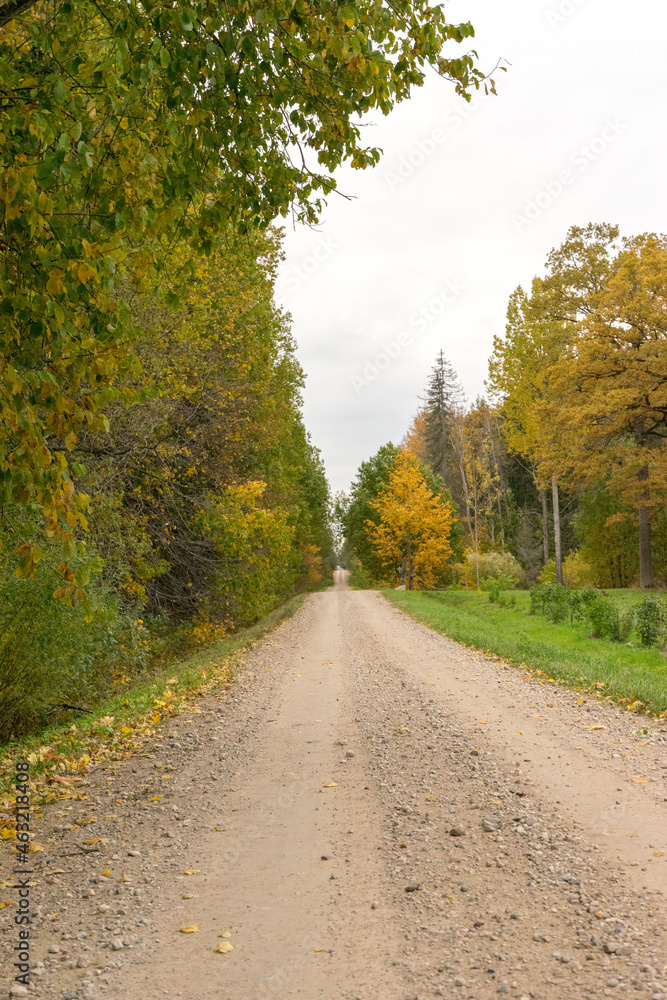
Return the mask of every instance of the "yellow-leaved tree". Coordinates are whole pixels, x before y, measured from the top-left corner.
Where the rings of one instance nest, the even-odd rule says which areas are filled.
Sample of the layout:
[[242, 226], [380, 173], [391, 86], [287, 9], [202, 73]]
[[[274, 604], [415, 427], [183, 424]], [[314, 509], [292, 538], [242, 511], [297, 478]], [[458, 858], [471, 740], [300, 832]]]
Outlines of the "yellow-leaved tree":
[[387, 579], [391, 580], [399, 567], [408, 589], [433, 588], [445, 570], [452, 554], [450, 536], [454, 518], [452, 505], [431, 491], [416, 459], [403, 450], [398, 456], [387, 487], [371, 505], [381, 517], [378, 524], [366, 520], [366, 532], [379, 560], [387, 572]]

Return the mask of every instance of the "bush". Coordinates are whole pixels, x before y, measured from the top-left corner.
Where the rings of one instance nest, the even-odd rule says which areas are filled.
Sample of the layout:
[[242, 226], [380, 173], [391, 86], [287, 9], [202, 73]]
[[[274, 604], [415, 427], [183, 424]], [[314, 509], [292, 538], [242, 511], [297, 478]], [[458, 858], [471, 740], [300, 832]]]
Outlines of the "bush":
[[634, 610], [630, 609], [622, 614], [611, 600], [606, 595], [600, 594], [589, 604], [587, 614], [592, 630], [592, 637], [597, 638], [605, 638], [617, 642], [624, 642], [628, 640], [634, 623]]
[[463, 562], [452, 567], [454, 578], [464, 585], [474, 590], [477, 586], [477, 560], [479, 560], [479, 567], [480, 589], [489, 589], [482, 585], [491, 580], [501, 578], [513, 580], [514, 586], [521, 587], [525, 585], [525, 572], [514, 556], [508, 552], [492, 552], [482, 553], [477, 557], [475, 553], [467, 551]]
[[[595, 582], [591, 568], [585, 561], [578, 551], [568, 554], [563, 561], [563, 580], [565, 585], [573, 589], [592, 586]], [[556, 583], [556, 572], [555, 561], [552, 557], [542, 570], [538, 578], [540, 583]]]
[[489, 578], [483, 581], [480, 588], [484, 591], [488, 591], [489, 595], [489, 600], [493, 603], [498, 603], [502, 592], [514, 590], [516, 585], [513, 578], [506, 576], [499, 576], [494, 578]]
[[48, 567], [40, 563], [35, 579], [16, 578], [7, 564], [0, 565], [0, 742], [42, 726], [48, 719], [47, 713], [64, 703], [89, 709], [112, 688], [117, 679], [129, 679], [129, 675], [144, 668], [147, 654], [147, 630], [140, 618], [119, 612], [118, 598], [106, 589], [91, 583], [88, 589], [97, 606], [93, 614], [90, 605], [68, 606], [53, 598], [52, 594], [58, 581]]
[[531, 590], [531, 614], [541, 613], [556, 625], [568, 617], [569, 612], [570, 590], [563, 585], [554, 583], [542, 583]]
[[636, 628], [641, 640], [641, 644], [648, 647], [657, 645], [662, 634], [664, 621], [664, 605], [656, 598], [652, 596], [645, 596], [635, 610], [635, 616]]

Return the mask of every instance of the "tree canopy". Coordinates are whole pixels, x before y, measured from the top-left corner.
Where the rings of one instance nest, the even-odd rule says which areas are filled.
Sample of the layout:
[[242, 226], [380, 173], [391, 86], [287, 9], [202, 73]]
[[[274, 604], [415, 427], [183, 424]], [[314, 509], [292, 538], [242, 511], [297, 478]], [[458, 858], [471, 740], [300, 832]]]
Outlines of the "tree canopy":
[[[238, 231], [264, 226], [291, 209], [307, 222], [316, 219], [324, 196], [335, 189], [332, 171], [344, 161], [359, 169], [377, 163], [379, 150], [364, 143], [360, 117], [371, 111], [387, 112], [423, 82], [425, 69], [431, 64], [465, 96], [483, 81], [472, 54], [449, 53], [447, 42], [460, 43], [473, 36], [471, 24], [448, 24], [442, 7], [415, 0], [391, 4], [322, 0], [313, 6], [299, 0], [241, 3], [204, 0], [135, 3], [129, 0], [0, 1], [0, 315], [0, 480], [6, 496], [41, 505], [50, 530], [65, 531], [85, 523], [86, 499], [77, 488], [67, 458], [82, 432], [106, 429], [103, 407], [133, 361], [136, 332], [130, 300], [155, 286], [169, 303], [176, 300], [171, 284], [176, 244], [206, 256], [230, 225]], [[177, 262], [182, 269], [194, 266], [187, 254]]]

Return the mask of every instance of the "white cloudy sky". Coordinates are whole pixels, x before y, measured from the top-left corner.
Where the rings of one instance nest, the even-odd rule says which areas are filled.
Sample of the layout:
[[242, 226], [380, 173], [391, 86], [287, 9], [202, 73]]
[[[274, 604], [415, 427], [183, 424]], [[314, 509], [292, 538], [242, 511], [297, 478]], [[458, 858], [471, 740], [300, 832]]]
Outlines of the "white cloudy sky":
[[[433, 74], [424, 88], [391, 115], [371, 124], [373, 141], [385, 151], [375, 171], [342, 171], [338, 187], [355, 200], [332, 198], [318, 231], [287, 228], [286, 259], [278, 287], [278, 300], [292, 313], [300, 360], [306, 372], [305, 419], [316, 445], [321, 448], [332, 488], [347, 488], [360, 462], [388, 440], [399, 441], [407, 429], [435, 355], [442, 348], [459, 372], [469, 399], [482, 392], [493, 335], [503, 332], [508, 295], [518, 283], [528, 284], [571, 225], [597, 221], [617, 222], [625, 234], [666, 230], [665, 170], [667, 143], [665, 125], [667, 5], [650, 0], [520, 0], [454, 0], [446, 6], [450, 21], [472, 20], [482, 67], [490, 70], [501, 56], [510, 64], [507, 74], [496, 73], [499, 95], [466, 106], [447, 83]], [[566, 170], [568, 182], [559, 193], [558, 178]], [[383, 356], [385, 344], [396, 357]]]

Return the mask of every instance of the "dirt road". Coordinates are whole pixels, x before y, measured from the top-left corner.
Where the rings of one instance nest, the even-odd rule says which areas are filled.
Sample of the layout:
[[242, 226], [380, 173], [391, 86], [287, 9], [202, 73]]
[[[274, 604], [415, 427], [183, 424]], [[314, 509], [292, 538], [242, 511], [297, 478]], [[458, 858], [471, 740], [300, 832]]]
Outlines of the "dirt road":
[[[34, 933], [39, 968], [30, 992], [45, 997], [150, 999], [170, 995], [202, 1000], [422, 1000], [442, 996], [483, 1000], [501, 995], [538, 1000], [577, 1000], [590, 996], [667, 999], [665, 908], [667, 885], [666, 727], [532, 678], [425, 629], [373, 592], [350, 592], [340, 578], [335, 589], [311, 596], [301, 610], [243, 659], [237, 682], [224, 695], [173, 721], [151, 755], [92, 774], [87, 793], [109, 840], [105, 855], [60, 864], [62, 874], [45, 876], [83, 834], [51, 827], [36, 891], [42, 909]], [[103, 862], [113, 875], [100, 879]]]

